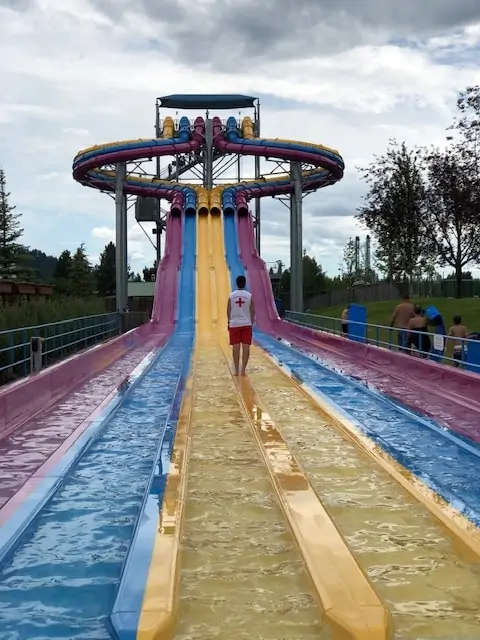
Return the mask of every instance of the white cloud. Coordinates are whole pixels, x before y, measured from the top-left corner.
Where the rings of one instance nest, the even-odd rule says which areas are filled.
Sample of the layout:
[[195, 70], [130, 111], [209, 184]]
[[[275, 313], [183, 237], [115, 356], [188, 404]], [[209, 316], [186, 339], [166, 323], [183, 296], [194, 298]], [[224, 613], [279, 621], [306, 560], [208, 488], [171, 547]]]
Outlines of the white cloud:
[[92, 234], [91, 234], [93, 238], [97, 238], [107, 243], [111, 242], [115, 242], [115, 230], [104, 226], [102, 227], [96, 227], [92, 229]]
[[[445, 143], [445, 129], [452, 117], [456, 91], [480, 80], [479, 68], [464, 57], [437, 60], [435, 55], [449, 47], [458, 53], [479, 43], [480, 24], [447, 36], [440, 34], [409, 47], [384, 44], [357, 46], [331, 56], [319, 48], [317, 55], [304, 60], [260, 62], [247, 72], [228, 73], [193, 69], [170, 56], [168, 42], [160, 26], [132, 14], [126, 23], [118, 23], [94, 10], [90, 2], [75, 0], [61, 4], [48, 0], [32, 4], [29, 11], [21, 14], [0, 6], [0, 59], [15, 62], [0, 66], [0, 161], [6, 172], [12, 201], [24, 215], [25, 240], [31, 245], [56, 254], [85, 242], [90, 255], [98, 257], [105, 243], [114, 239], [114, 205], [110, 197], [77, 185], [71, 177], [71, 163], [79, 148], [115, 140], [152, 136], [156, 94], [225, 92], [262, 94], [262, 135], [319, 142], [340, 150], [348, 167], [343, 182], [305, 199], [304, 242], [331, 273], [336, 273], [342, 242], [358, 232], [353, 217], [364, 190], [354, 166], [368, 163], [375, 153], [382, 153], [390, 137], [406, 140], [408, 144]], [[267, 261], [281, 259], [288, 263], [288, 215], [281, 204], [267, 200], [263, 206], [264, 234], [261, 248]], [[154, 249], [129, 212], [129, 254], [135, 271], [155, 260]]]
[[88, 137], [90, 134], [88, 130], [86, 129], [70, 127], [68, 127], [64, 129], [63, 128], [62, 133], [67, 134], [71, 134], [75, 136], [84, 137]]
[[[140, 271], [145, 266], [151, 266], [155, 259], [156, 255], [154, 246], [152, 244], [154, 237], [152, 233], [153, 225], [145, 223], [141, 226], [135, 222], [128, 229], [127, 235], [128, 245], [128, 257], [131, 267], [136, 271]], [[94, 227], [91, 232], [92, 238], [100, 241], [103, 246], [111, 242], [115, 242], [116, 233], [114, 227], [102, 226], [100, 227]], [[90, 255], [90, 260], [94, 264], [98, 262], [99, 256]]]

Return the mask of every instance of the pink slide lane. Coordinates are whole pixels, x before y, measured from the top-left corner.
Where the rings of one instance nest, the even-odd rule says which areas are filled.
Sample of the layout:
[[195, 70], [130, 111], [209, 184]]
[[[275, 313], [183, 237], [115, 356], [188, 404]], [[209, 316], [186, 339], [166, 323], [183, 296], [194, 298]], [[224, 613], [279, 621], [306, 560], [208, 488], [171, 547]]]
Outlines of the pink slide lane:
[[181, 218], [169, 218], [165, 257], [159, 266], [155, 288], [155, 299], [151, 322], [136, 329], [48, 368], [37, 374], [0, 389], [0, 523], [2, 519], [2, 509], [38, 469], [53, 457], [60, 458], [95, 418], [99, 406], [108, 404], [131, 372], [150, 352], [163, 344], [174, 329], [177, 298], [178, 272], [181, 264], [182, 226]]
[[306, 352], [322, 359], [326, 364], [375, 387], [386, 395], [401, 402], [415, 411], [433, 419], [438, 423], [463, 436], [480, 443], [480, 375], [457, 370], [451, 367], [369, 345], [362, 344], [337, 336], [280, 320], [277, 314], [267, 268], [257, 253], [253, 238], [253, 226], [250, 217], [239, 216], [238, 221], [238, 240], [241, 260], [247, 271], [250, 288], [256, 304], [258, 329], [277, 337], [284, 339]]

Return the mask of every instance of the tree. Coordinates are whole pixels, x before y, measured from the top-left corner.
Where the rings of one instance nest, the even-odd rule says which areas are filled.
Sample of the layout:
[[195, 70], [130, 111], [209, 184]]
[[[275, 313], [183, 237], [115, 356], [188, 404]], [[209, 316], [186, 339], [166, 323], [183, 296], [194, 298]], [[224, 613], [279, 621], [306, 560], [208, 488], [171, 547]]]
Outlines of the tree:
[[31, 273], [28, 275], [30, 281], [33, 277], [36, 281], [47, 284], [52, 284], [54, 279], [54, 275], [57, 265], [58, 260], [55, 256], [49, 255], [40, 250], [24, 246], [21, 252], [24, 257], [23, 261], [27, 270]]
[[[327, 290], [329, 286], [329, 280], [326, 275], [321, 266], [314, 257], [308, 256], [305, 249], [303, 255], [303, 287], [304, 299], [307, 300]], [[283, 271], [280, 283], [282, 291], [287, 292], [291, 292], [290, 283], [291, 271], [288, 269]]]
[[96, 277], [98, 293], [103, 296], [110, 296], [115, 295], [116, 289], [116, 254], [114, 242], [110, 242], [105, 247], [100, 256], [99, 264], [96, 270]]
[[11, 194], [7, 190], [6, 179], [4, 171], [0, 166], [0, 279], [15, 279], [24, 275], [29, 269], [21, 265], [24, 260], [23, 252], [24, 248], [18, 241], [22, 236], [24, 231], [20, 224], [21, 214], [15, 212], [16, 207], [9, 204], [9, 198]]
[[[462, 273], [462, 280], [465, 281], [470, 281], [474, 279], [471, 271], [466, 271]], [[456, 276], [455, 272], [451, 272], [453, 273], [449, 273], [446, 277], [446, 280], [455, 280]]]
[[72, 265], [72, 258], [70, 250], [64, 250], [59, 256], [54, 273], [55, 292], [58, 294], [63, 296], [71, 294], [70, 280]]
[[86, 255], [84, 244], [77, 248], [77, 249], [72, 258], [69, 280], [70, 284], [70, 291], [73, 296], [78, 297], [88, 297], [94, 294], [94, 273]]
[[453, 123], [448, 130], [456, 130], [461, 137], [461, 142], [464, 159], [467, 163], [471, 171], [479, 178], [480, 174], [480, 85], [466, 87], [466, 89], [458, 94], [457, 103], [457, 109], [458, 113]]
[[308, 255], [304, 249], [303, 254], [303, 269], [304, 291], [304, 295], [306, 300], [327, 290], [328, 288], [327, 277], [321, 265], [317, 262], [315, 258]]
[[464, 269], [468, 264], [480, 262], [480, 180], [472, 167], [470, 155], [461, 144], [453, 145], [446, 151], [434, 150], [425, 154], [425, 165], [427, 177], [426, 197], [428, 214], [425, 220], [424, 233], [434, 247], [440, 266], [450, 266], [454, 268], [456, 284], [456, 297], [462, 297], [462, 282]]
[[54, 279], [56, 280], [65, 279], [69, 279], [70, 275], [72, 263], [72, 258], [70, 250], [64, 250], [60, 255], [57, 261], [57, 264], [54, 273]]
[[423, 222], [425, 215], [425, 190], [422, 174], [421, 156], [418, 151], [408, 149], [405, 143], [398, 144], [395, 140], [391, 140], [384, 156], [375, 156], [375, 160], [367, 167], [359, 169], [369, 188], [363, 206], [359, 208], [357, 218], [375, 237], [377, 248], [376, 252], [378, 268], [386, 273], [390, 279], [404, 279], [411, 278], [414, 272], [418, 271], [433, 253], [430, 238], [426, 238], [423, 232]]
[[155, 266], [149, 268], [148, 267], [144, 267], [142, 272], [143, 274], [143, 280], [146, 282], [150, 282], [154, 280], [155, 278], [156, 272], [157, 270]]
[[342, 259], [340, 265], [340, 271], [342, 279], [347, 286], [352, 286], [357, 278], [358, 264], [357, 254], [355, 242], [351, 237], [345, 245], [342, 254]]

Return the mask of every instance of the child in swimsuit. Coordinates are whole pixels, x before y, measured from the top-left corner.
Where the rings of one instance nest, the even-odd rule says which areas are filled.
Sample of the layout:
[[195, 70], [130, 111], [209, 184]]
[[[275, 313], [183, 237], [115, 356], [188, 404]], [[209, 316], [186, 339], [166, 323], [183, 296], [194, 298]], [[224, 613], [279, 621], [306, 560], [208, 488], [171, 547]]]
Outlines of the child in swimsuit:
[[468, 329], [462, 322], [462, 317], [458, 315], [453, 317], [453, 324], [449, 330], [448, 336], [454, 339], [453, 350], [454, 366], [459, 367], [461, 363], [465, 361], [467, 352], [467, 344], [462, 340], [468, 338]]
[[344, 335], [348, 335], [348, 308], [346, 308], [342, 311], [341, 318], [341, 324], [342, 332]]

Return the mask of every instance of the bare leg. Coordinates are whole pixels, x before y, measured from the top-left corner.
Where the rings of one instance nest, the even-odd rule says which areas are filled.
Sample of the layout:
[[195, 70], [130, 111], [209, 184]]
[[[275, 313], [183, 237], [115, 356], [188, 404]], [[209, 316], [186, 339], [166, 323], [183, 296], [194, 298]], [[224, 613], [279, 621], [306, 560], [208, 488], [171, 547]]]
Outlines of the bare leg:
[[235, 344], [237, 345], [233, 345], [232, 349], [233, 355], [234, 370], [234, 374], [238, 376], [239, 372], [240, 350], [241, 345], [239, 344]]
[[245, 376], [246, 369], [248, 362], [250, 354], [250, 345], [246, 344], [242, 344], [242, 369], [241, 374]]

